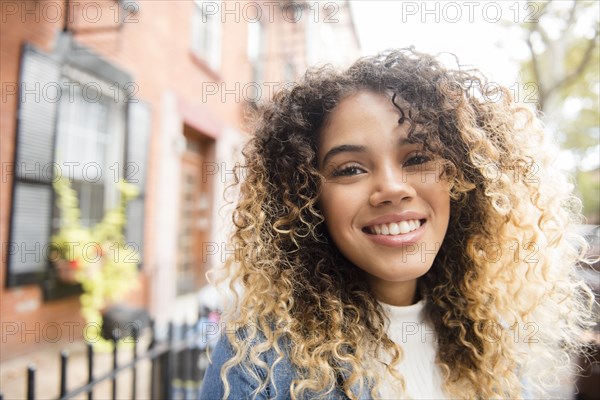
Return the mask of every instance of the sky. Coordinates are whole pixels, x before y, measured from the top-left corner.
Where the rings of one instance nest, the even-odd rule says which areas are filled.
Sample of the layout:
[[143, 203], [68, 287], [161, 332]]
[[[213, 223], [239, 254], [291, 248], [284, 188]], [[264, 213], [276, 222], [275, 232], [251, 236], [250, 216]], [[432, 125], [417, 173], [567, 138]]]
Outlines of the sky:
[[428, 53], [450, 52], [455, 54], [462, 64], [471, 65], [481, 70], [492, 81], [510, 86], [518, 79], [518, 60], [527, 58], [527, 49], [523, 41], [518, 39], [515, 21], [526, 21], [532, 12], [535, 17], [535, 10], [525, 8], [528, 4], [514, 1], [386, 1], [350, 0], [351, 6], [362, 50], [365, 55], [375, 53], [386, 48], [415, 46], [417, 50]]

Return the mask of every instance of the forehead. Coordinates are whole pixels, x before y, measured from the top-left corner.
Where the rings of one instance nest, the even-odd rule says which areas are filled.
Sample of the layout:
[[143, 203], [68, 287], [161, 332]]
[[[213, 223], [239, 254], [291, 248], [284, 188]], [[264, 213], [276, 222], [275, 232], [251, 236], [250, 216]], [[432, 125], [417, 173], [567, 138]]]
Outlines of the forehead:
[[330, 145], [349, 139], [367, 138], [377, 132], [396, 130], [401, 112], [387, 95], [370, 91], [359, 91], [343, 98], [325, 120], [319, 136], [318, 146], [320, 152]]
[[365, 118], [391, 121], [397, 124], [398, 120], [398, 111], [389, 97], [383, 94], [369, 91], [358, 91], [350, 94], [342, 98], [327, 117], [323, 125], [322, 132], [330, 131], [334, 128], [347, 128], [357, 125], [364, 125], [362, 122]]

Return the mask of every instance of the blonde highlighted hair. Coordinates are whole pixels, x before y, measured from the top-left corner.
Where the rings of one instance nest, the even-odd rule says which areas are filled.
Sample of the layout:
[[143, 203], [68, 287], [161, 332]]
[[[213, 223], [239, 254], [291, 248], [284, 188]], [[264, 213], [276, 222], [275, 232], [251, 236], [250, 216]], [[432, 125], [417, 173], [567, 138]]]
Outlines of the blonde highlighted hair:
[[384, 312], [366, 282], [364, 272], [344, 257], [329, 237], [317, 201], [322, 178], [316, 165], [317, 142], [322, 126], [341, 99], [364, 89], [387, 96], [398, 107], [400, 121], [407, 119], [411, 124], [410, 140], [419, 143], [444, 162], [444, 176], [451, 186], [451, 214], [447, 234], [430, 271], [419, 280], [419, 292], [426, 300], [426, 318], [435, 328], [438, 338], [437, 362], [443, 374], [445, 391], [453, 398], [522, 398], [524, 381], [532, 394], [543, 396], [552, 377], [580, 351], [582, 332], [590, 326], [591, 291], [575, 274], [586, 248], [582, 238], [567, 233], [578, 220], [579, 207], [570, 195], [571, 188], [564, 175], [554, 168], [541, 124], [532, 111], [514, 103], [507, 88], [489, 84], [477, 70], [450, 69], [431, 56], [408, 49], [388, 51], [361, 59], [342, 73], [330, 67], [309, 70], [300, 82], [276, 94], [273, 100], [259, 108], [252, 138], [244, 150], [243, 181], [238, 181], [240, 191], [233, 217], [234, 229], [231, 240], [236, 252], [222, 271], [236, 295], [235, 308], [227, 322], [233, 327], [245, 327], [242, 341], [236, 328], [226, 330], [236, 355], [223, 366], [221, 374], [228, 395], [227, 371], [241, 365], [257, 382], [256, 394], [266, 387], [273, 374], [273, 365], [266, 365], [260, 356], [271, 350], [279, 361], [288, 357], [297, 374], [291, 388], [292, 399], [308, 395], [326, 397], [338, 386], [352, 400], [365, 393], [376, 399], [380, 380], [372, 365], [383, 352], [392, 356], [386, 370], [400, 380], [393, 367], [401, 361], [402, 348], [387, 337]]

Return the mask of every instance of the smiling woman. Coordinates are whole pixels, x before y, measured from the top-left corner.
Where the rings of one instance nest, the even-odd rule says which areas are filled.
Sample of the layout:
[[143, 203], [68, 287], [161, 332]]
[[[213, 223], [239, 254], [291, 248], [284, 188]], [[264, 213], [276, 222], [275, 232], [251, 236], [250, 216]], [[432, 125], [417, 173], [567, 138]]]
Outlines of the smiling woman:
[[[395, 305], [408, 305], [414, 303], [416, 291], [416, 280], [428, 271], [444, 238], [448, 224], [450, 204], [448, 181], [443, 178], [440, 164], [433, 155], [424, 154], [422, 144], [406, 142], [410, 124], [406, 121], [398, 125], [398, 111], [387, 97], [368, 91], [361, 91], [343, 99], [331, 115], [320, 136], [318, 146], [319, 169], [325, 178], [321, 191], [319, 204], [331, 238], [345, 257], [368, 274], [372, 289], [378, 300]], [[427, 254], [421, 251], [426, 249], [433, 250]]]
[[202, 398], [312, 399], [423, 398], [505, 398], [542, 397], [552, 389], [548, 383], [570, 367], [567, 359], [581, 350], [581, 334], [589, 325], [590, 290], [576, 276], [574, 266], [582, 257], [577, 237], [565, 234], [578, 215], [569, 204], [569, 184], [552, 166], [538, 121], [530, 111], [513, 104], [508, 90], [490, 87], [477, 71], [448, 70], [434, 58], [410, 49], [389, 51], [359, 60], [343, 73], [328, 67], [309, 71], [298, 85], [281, 92], [259, 110], [254, 135], [244, 151], [246, 159], [231, 240], [236, 252], [222, 272], [238, 295], [222, 337], [216, 347], [202, 387]]

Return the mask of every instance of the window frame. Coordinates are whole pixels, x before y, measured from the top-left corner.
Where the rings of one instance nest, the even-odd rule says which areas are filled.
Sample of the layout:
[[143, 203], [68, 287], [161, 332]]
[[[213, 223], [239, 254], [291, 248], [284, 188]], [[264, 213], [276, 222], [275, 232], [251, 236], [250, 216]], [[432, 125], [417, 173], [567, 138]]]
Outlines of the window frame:
[[202, 0], [194, 0], [192, 16], [190, 45], [192, 54], [203, 61], [214, 71], [220, 70], [222, 61], [222, 22], [220, 17], [220, 13], [212, 14], [208, 14], [203, 11], [205, 3], [214, 6], [214, 2]]
[[[5, 287], [11, 288], [40, 283], [44, 300], [54, 300], [81, 293], [79, 285], [60, 284], [45, 253], [51, 237], [55, 205], [55, 197], [52, 185], [54, 178], [53, 170], [49, 167], [47, 174], [26, 175], [36, 166], [54, 166], [59, 114], [59, 101], [48, 100], [45, 96], [25, 101], [26, 96], [31, 95], [20, 90], [16, 114], [16, 125], [11, 202], [11, 211], [9, 215], [9, 228], [7, 250], [17, 250], [14, 255], [6, 254]], [[53, 86], [62, 81], [63, 71], [77, 71], [97, 82], [114, 82], [108, 87], [102, 88], [103, 93], [113, 93], [121, 103], [122, 111], [121, 121], [123, 136], [120, 158], [125, 163], [117, 165], [112, 173], [120, 178], [125, 178], [140, 189], [140, 195], [127, 205], [128, 222], [125, 227], [125, 239], [133, 238], [141, 253], [143, 246], [147, 159], [152, 123], [152, 109], [148, 104], [136, 98], [137, 86], [130, 75], [76, 42], [67, 34], [60, 34], [54, 53], [47, 53], [26, 42], [23, 43], [19, 67], [19, 80], [21, 88]], [[23, 261], [17, 241], [24, 237], [27, 244], [39, 244], [41, 248], [35, 255], [40, 257], [41, 262]], [[38, 196], [29, 196], [35, 199], [35, 205], [26, 207], [18, 204], [18, 197], [29, 188], [38, 189]], [[41, 210], [35, 223], [27, 223], [28, 212]], [[40, 193], [48, 198], [40, 203]], [[115, 184], [114, 192], [117, 196], [114, 203], [118, 200], [118, 191]], [[127, 168], [128, 164], [134, 164], [135, 168]], [[115, 91], [114, 87], [121, 88], [121, 92]], [[140, 269], [144, 260], [140, 257]], [[14, 260], [21, 256], [20, 263]]]

